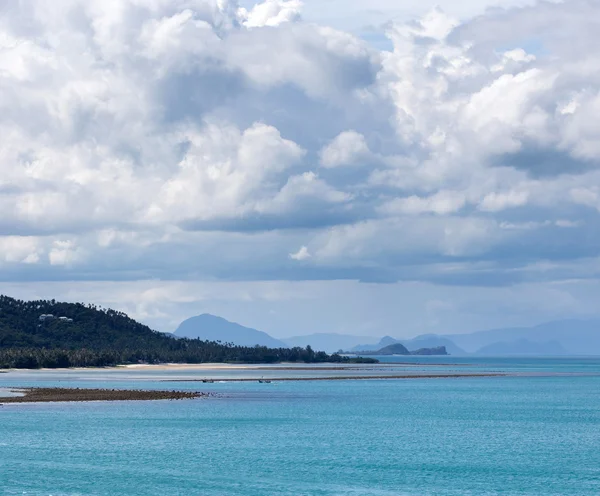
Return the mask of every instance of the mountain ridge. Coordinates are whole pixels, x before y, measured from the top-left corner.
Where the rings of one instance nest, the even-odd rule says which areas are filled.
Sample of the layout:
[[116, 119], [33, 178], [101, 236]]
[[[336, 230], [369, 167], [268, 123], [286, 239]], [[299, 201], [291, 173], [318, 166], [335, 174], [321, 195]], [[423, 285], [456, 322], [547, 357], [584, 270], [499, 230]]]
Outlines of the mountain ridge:
[[600, 320], [594, 319], [564, 319], [562, 320], [550, 321], [528, 327], [497, 328], [468, 333], [453, 334], [443, 335], [470, 353], [477, 353], [481, 348], [496, 343], [518, 341], [522, 339], [535, 343], [555, 341], [565, 350], [565, 354], [582, 355], [600, 355]]
[[[377, 351], [390, 344], [400, 343], [408, 349], [424, 349], [445, 347], [449, 355], [458, 356], [489, 354], [496, 348], [496, 353], [515, 355], [523, 354], [536, 355], [572, 355], [600, 354], [600, 320], [565, 319], [542, 323], [534, 326], [490, 329], [466, 333], [444, 334], [422, 334], [409, 339], [398, 339], [387, 335], [379, 338], [333, 333], [317, 333], [278, 339], [260, 331], [233, 323], [228, 323], [243, 331], [243, 339], [247, 338], [249, 334], [267, 339], [271, 343], [290, 347], [299, 346], [304, 347], [309, 346], [331, 353], [346, 350], [352, 353], [358, 351]], [[213, 339], [251, 345], [247, 342], [225, 334], [209, 336]], [[225, 319], [211, 316], [216, 319], [227, 323]], [[554, 344], [544, 346], [550, 342]]]
[[527, 339], [522, 339], [515, 341], [497, 342], [480, 348], [477, 352], [478, 355], [506, 355], [510, 356], [521, 355], [537, 355], [556, 356], [567, 355], [566, 350], [557, 341], [537, 342], [528, 341]]
[[396, 341], [396, 343], [390, 344], [378, 350], [368, 351], [356, 351], [356, 354], [361, 355], [379, 355], [383, 356], [388, 355], [400, 355], [404, 356], [415, 355], [427, 356], [448, 355], [446, 348], [442, 346], [431, 348], [421, 348], [410, 351], [402, 344]]
[[183, 337], [191, 339], [199, 339], [211, 341], [219, 341], [225, 343], [232, 343], [242, 346], [266, 346], [272, 348], [286, 348], [290, 347], [286, 343], [271, 336], [265, 332], [248, 327], [242, 325], [211, 314], [206, 313], [197, 316], [191, 317], [183, 321], [172, 334], [177, 337]]

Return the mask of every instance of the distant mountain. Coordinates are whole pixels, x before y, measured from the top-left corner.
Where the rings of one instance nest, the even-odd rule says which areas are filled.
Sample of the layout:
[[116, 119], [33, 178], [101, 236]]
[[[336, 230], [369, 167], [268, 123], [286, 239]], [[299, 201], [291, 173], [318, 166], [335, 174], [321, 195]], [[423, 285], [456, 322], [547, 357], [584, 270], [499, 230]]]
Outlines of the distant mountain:
[[435, 356], [449, 355], [445, 346], [437, 346], [439, 347], [427, 348], [420, 348], [411, 352], [411, 355]]
[[[377, 351], [391, 344], [400, 343], [410, 350], [422, 348], [433, 348], [444, 346], [450, 355], [457, 356], [479, 353], [482, 348], [501, 343], [510, 344], [524, 340], [541, 345], [536, 347], [522, 346], [527, 354], [561, 354], [584, 355], [600, 355], [600, 320], [564, 320], [550, 322], [531, 327], [507, 328], [488, 330], [465, 334], [437, 335], [433, 334], [420, 335], [412, 339], [396, 339], [389, 336], [380, 339], [369, 337], [338, 334], [316, 334], [291, 338], [282, 340], [290, 346], [305, 346], [310, 344], [314, 348], [332, 352], [342, 349], [352, 352], [361, 351]], [[544, 347], [550, 342], [556, 342], [561, 348]], [[484, 353], [491, 353], [494, 348], [488, 348]], [[495, 353], [504, 354], [499, 352], [502, 348], [498, 347]], [[512, 350], [518, 351], [518, 347]]]
[[581, 355], [600, 355], [600, 320], [564, 320], [550, 322], [531, 327], [495, 329], [466, 334], [458, 334], [443, 336], [449, 339], [468, 352], [472, 353], [492, 344], [504, 342], [508, 343], [525, 339], [534, 343], [546, 343], [552, 340], [561, 346], [566, 354]]
[[477, 351], [477, 355], [535, 355], [558, 356], [567, 354], [567, 352], [557, 341], [537, 342], [533, 342], [526, 339], [509, 342], [500, 342], [491, 344], [483, 347]]
[[[362, 336], [358, 336], [330, 333], [317, 333], [315, 334], [305, 335], [282, 339], [282, 341], [291, 347], [299, 346], [304, 348], [309, 344], [312, 348], [325, 351], [329, 353], [341, 350], [348, 350], [363, 342], [372, 341], [376, 338]], [[379, 349], [380, 347], [374, 349]]]
[[404, 340], [400, 341], [409, 349], [414, 350], [421, 348], [432, 348], [445, 347], [446, 353], [455, 356], [462, 356], [467, 355], [467, 352], [463, 349], [455, 344], [455, 342], [445, 336], [441, 336], [432, 334], [418, 336], [410, 340]]
[[359, 344], [350, 349], [350, 351], [377, 351], [385, 347], [396, 343], [400, 343], [400, 341], [396, 339], [389, 336], [385, 336], [376, 343], [370, 344]]
[[258, 330], [246, 327], [236, 323], [230, 322], [223, 318], [208, 314], [203, 314], [198, 316], [189, 318], [181, 323], [173, 335], [177, 337], [189, 338], [194, 339], [199, 338], [206, 341], [219, 341], [223, 343], [231, 343], [241, 346], [253, 346], [257, 345], [264, 346], [271, 348], [288, 348], [287, 344], [279, 340], [272, 337], [266, 333]]
[[402, 343], [394, 343], [377, 350], [373, 350], [357, 351], [356, 353], [363, 355], [446, 355], [448, 354], [445, 347], [443, 346], [431, 348], [421, 348], [410, 352]]
[[409, 340], [399, 340], [386, 336], [380, 340], [378, 344], [358, 345], [351, 349], [352, 352], [359, 351], [376, 351], [388, 345], [396, 343], [400, 343], [410, 350], [415, 350], [423, 348], [426, 349], [443, 347], [447, 350], [445, 354], [450, 354], [456, 356], [466, 355], [467, 353], [448, 338], [432, 334], [425, 335], [421, 335]]
[[410, 355], [410, 351], [404, 346], [400, 343], [395, 343], [384, 347], [377, 351], [377, 354], [382, 355]]

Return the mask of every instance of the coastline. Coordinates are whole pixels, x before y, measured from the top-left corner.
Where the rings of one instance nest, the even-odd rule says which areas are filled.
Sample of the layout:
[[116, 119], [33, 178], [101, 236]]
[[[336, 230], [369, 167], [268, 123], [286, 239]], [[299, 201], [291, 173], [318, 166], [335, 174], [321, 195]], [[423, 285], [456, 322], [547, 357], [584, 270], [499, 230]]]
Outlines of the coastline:
[[243, 370], [346, 370], [357, 369], [365, 365], [384, 366], [384, 367], [401, 365], [399, 364], [355, 364], [341, 365], [333, 362], [324, 364], [323, 366], [316, 366], [313, 364], [300, 364], [296, 365], [292, 363], [283, 362], [279, 364], [238, 364], [216, 363], [189, 364], [185, 363], [147, 364], [131, 364], [101, 367], [82, 367], [60, 368], [18, 369], [1, 369], [0, 373], [16, 372], [47, 371], [105, 371], [109, 372], [126, 370], [131, 371], [187, 371], [220, 371]]
[[[452, 366], [457, 364], [425, 363], [398, 362], [367, 364], [358, 364], [354, 363], [342, 364], [331, 362], [324, 362], [318, 365], [307, 363], [282, 362], [274, 364], [257, 363], [253, 364], [213, 363], [190, 364], [186, 363], [142, 364], [129, 364], [101, 367], [42, 368], [36, 369], [0, 369], [0, 373], [26, 372], [65, 371], [103, 371], [110, 372], [127, 370], [132, 371], [138, 370], [143, 371], [217, 371], [250, 370], [264, 371], [269, 370], [306, 371], [349, 370], [360, 370], [366, 368], [395, 368], [399, 366], [406, 367], [424, 367], [431, 368]], [[472, 364], [460, 365], [461, 366], [472, 366]]]
[[100, 367], [80, 367], [58, 368], [46, 368], [28, 369], [22, 368], [4, 369], [0, 369], [0, 373], [29, 372], [75, 371], [101, 371], [112, 372], [128, 370], [131, 371], [139, 370], [158, 371], [181, 370], [206, 370], [210, 371], [225, 370], [236, 370], [256, 367], [260, 366], [264, 367], [264, 364], [258, 365], [213, 363], [197, 364], [188, 364], [169, 363], [165, 364], [129, 364]]

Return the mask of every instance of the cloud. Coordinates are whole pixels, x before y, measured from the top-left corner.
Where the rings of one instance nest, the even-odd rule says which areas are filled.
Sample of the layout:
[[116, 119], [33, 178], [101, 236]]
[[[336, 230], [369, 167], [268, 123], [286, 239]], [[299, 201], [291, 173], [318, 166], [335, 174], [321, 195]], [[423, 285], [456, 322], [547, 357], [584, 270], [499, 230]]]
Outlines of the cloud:
[[464, 194], [451, 191], [439, 191], [438, 193], [426, 198], [415, 196], [393, 200], [386, 204], [382, 205], [381, 211], [391, 215], [398, 214], [421, 214], [429, 212], [443, 215], [457, 212], [465, 206], [466, 200]]
[[312, 256], [309, 252], [308, 248], [305, 246], [301, 246], [299, 250], [297, 252], [289, 254], [289, 257], [294, 260], [301, 261], [306, 260]]
[[368, 146], [363, 135], [354, 131], [346, 131], [341, 133], [325, 147], [320, 151], [321, 166], [328, 168], [333, 168], [343, 166], [359, 165], [361, 159], [367, 158], [369, 154]]
[[[600, 132], [596, 122], [600, 104], [600, 58], [595, 50], [599, 4], [586, 0], [489, 10], [474, 18], [448, 15], [438, 8], [411, 21], [386, 23], [390, 50], [383, 51], [350, 32], [305, 20], [300, 1], [267, 0], [252, 7], [227, 0], [136, 1], [60, 0], [51, 4], [37, 0], [2, 10], [0, 17], [0, 205], [0, 261], [3, 279], [204, 279], [249, 280], [355, 279], [385, 282], [404, 280], [456, 284], [506, 285], [530, 278], [585, 276], [577, 262], [591, 259], [599, 247], [596, 216], [600, 208]], [[549, 272], [531, 271], [532, 259], [560, 266]]]
[[33, 264], [38, 263], [40, 259], [39, 246], [39, 241], [35, 238], [30, 237], [9, 236], [5, 237], [0, 237], [0, 265], [3, 263]]
[[285, 186], [285, 171], [298, 162], [306, 152], [295, 143], [282, 138], [276, 128], [255, 122], [249, 129], [241, 131], [235, 127], [224, 124], [210, 124], [202, 129], [185, 129], [178, 138], [186, 147], [186, 153], [177, 165], [178, 169], [161, 187], [146, 214], [147, 222], [178, 222], [242, 216], [265, 209], [265, 205], [258, 205], [267, 197], [272, 197]]
[[528, 195], [527, 192], [514, 191], [510, 191], [505, 193], [490, 193], [484, 197], [479, 206], [479, 209], [483, 211], [495, 212], [514, 207], [522, 206], [526, 204], [528, 199]]
[[298, 0], [268, 0], [261, 3], [256, 4], [249, 12], [242, 8], [238, 12], [243, 19], [242, 24], [250, 28], [255, 27], [271, 26], [271, 27], [280, 25], [281, 23], [299, 20], [303, 3]]

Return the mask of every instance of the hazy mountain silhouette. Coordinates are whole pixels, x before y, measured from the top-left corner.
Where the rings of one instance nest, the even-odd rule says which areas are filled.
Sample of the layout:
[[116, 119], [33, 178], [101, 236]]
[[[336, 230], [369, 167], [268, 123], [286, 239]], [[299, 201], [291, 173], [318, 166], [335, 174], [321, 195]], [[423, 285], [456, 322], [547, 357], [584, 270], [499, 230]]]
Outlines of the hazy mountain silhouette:
[[378, 341], [379, 342], [368, 344], [359, 344], [351, 348], [350, 351], [376, 351], [393, 344], [400, 343], [400, 341], [396, 339], [389, 336], [385, 336]]
[[375, 344], [369, 344], [359, 345], [352, 348], [351, 351], [375, 351], [392, 344], [399, 343], [403, 345], [408, 349], [413, 350], [431, 348], [445, 347], [448, 354], [455, 355], [465, 355], [467, 354], [463, 349], [459, 347], [451, 340], [446, 337], [432, 334], [425, 335], [421, 335], [409, 340], [400, 340], [386, 336], [377, 343]]
[[488, 345], [481, 348], [477, 351], [478, 355], [540, 355], [555, 356], [568, 354], [567, 352], [557, 341], [537, 342], [533, 342], [526, 339], [522, 339], [512, 342], [499, 342]]
[[386, 355], [410, 355], [410, 351], [406, 347], [400, 343], [395, 343], [385, 346], [376, 352], [379, 354]]
[[263, 332], [236, 324], [215, 316], [204, 314], [184, 321], [173, 335], [180, 337], [199, 337], [205, 340], [218, 340], [246, 346], [252, 346], [258, 344], [271, 347], [305, 347], [309, 345], [315, 349], [323, 350], [330, 353], [340, 350], [349, 351], [376, 351], [398, 342], [410, 350], [444, 347], [450, 355], [457, 356], [472, 354], [492, 354], [503, 355], [507, 354], [552, 355], [600, 355], [600, 320], [570, 320], [554, 321], [531, 327], [505, 328], [487, 330], [470, 333], [446, 335], [426, 334], [410, 339], [398, 339], [388, 336], [382, 338], [331, 333], [319, 333], [288, 338], [279, 340]]
[[[498, 343], [517, 343], [522, 340], [533, 343], [557, 342], [564, 350], [562, 354], [587, 355], [600, 355], [600, 320], [563, 320], [544, 323], [533, 327], [526, 327], [495, 329], [466, 334], [458, 334], [443, 336], [453, 341], [468, 352], [477, 352], [483, 348]], [[529, 346], [525, 343], [524, 352]], [[514, 350], [518, 352], [518, 345]]]
[[208, 314], [203, 314], [198, 316], [190, 318], [182, 322], [173, 334], [178, 337], [195, 338], [211, 341], [220, 341], [224, 343], [231, 343], [242, 346], [253, 346], [257, 345], [266, 346], [272, 348], [287, 348], [288, 345], [264, 332], [249, 328], [236, 323], [230, 322], [223, 318]]
[[448, 355], [447, 351], [445, 347], [441, 346], [430, 348], [420, 348], [416, 350], [408, 350], [403, 344], [396, 342], [377, 350], [365, 351], [367, 350], [360, 351], [356, 351], [357, 354], [362, 355], [424, 355], [432, 356], [437, 355]]
[[408, 348], [412, 350], [423, 348], [430, 348], [445, 347], [448, 354], [455, 356], [466, 355], [466, 351], [460, 347], [452, 340], [447, 337], [433, 334], [428, 334], [424, 335], [421, 335], [409, 340], [401, 340], [402, 343]]

